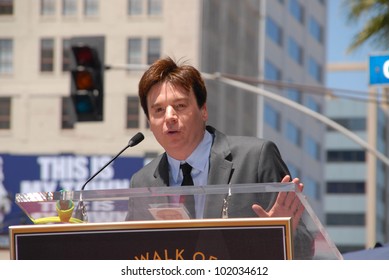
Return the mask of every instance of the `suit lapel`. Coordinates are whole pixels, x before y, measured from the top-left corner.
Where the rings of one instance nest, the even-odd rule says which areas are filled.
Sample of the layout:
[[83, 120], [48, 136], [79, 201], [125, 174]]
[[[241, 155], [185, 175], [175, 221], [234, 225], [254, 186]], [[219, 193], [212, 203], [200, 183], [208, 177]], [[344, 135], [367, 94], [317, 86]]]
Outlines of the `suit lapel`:
[[169, 169], [167, 157], [166, 153], [164, 153], [161, 158], [160, 162], [157, 166], [156, 171], [155, 169], [154, 176], [155, 180], [153, 184], [153, 187], [164, 186], [169, 186]]
[[233, 169], [233, 165], [231, 161], [226, 160], [225, 158], [220, 155], [215, 153], [211, 153], [210, 166], [210, 168], [208, 176], [208, 184], [211, 185], [215, 185], [228, 184], [230, 180], [231, 174]]
[[[233, 171], [233, 166], [231, 154], [228, 144], [227, 139], [225, 135], [217, 131], [211, 127], [206, 127], [214, 136], [214, 142], [211, 149], [210, 162], [210, 168], [208, 176], [208, 185], [228, 185], [230, 181]], [[205, 213], [207, 218], [220, 218], [223, 206], [223, 203], [225, 196], [224, 194], [216, 194], [208, 197], [210, 198], [206, 200]]]
[[231, 152], [229, 148], [227, 139], [225, 135], [208, 126], [207, 128], [214, 136], [214, 141], [211, 149], [210, 162], [210, 168], [208, 178], [208, 184], [210, 185], [229, 184], [233, 170], [233, 166]]

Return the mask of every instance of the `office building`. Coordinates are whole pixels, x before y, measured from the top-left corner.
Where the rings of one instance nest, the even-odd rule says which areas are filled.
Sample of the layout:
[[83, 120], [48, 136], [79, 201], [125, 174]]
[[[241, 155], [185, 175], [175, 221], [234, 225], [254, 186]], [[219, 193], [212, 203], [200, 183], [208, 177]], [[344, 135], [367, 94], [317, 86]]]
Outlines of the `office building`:
[[[129, 64], [149, 64], [158, 58], [167, 55], [198, 67], [202, 72], [211, 74], [218, 72], [255, 85], [320, 113], [324, 112], [324, 95], [309, 88], [324, 85], [326, 53], [325, 49], [327, 9], [325, 0], [282, 0], [272, 1], [250, 0], [239, 1], [227, 0], [185, 0], [185, 4], [180, 0], [116, 0], [110, 1], [88, 0], [42, 0], [38, 1], [9, 0], [0, 2], [0, 153], [4, 166], [4, 186], [12, 192], [46, 190], [57, 187], [76, 189], [100, 166], [119, 151], [137, 131], [143, 132], [146, 138], [140, 145], [128, 150], [123, 156], [136, 158], [136, 164], [122, 168], [118, 182], [105, 181], [90, 187], [123, 187], [139, 164], [139, 159], [146, 161], [162, 151], [149, 130], [146, 119], [138, 103], [137, 85], [143, 70], [125, 67]], [[319, 121], [280, 103], [214, 80], [208, 80], [210, 124], [229, 134], [265, 137], [276, 142], [293, 176], [304, 180], [306, 193], [319, 218], [323, 219], [322, 203], [324, 191], [323, 169], [325, 162], [324, 146], [325, 126]], [[104, 63], [112, 68], [104, 71], [104, 97], [103, 120], [94, 122], [75, 122], [70, 93], [70, 62], [72, 37], [103, 36], [105, 43]], [[36, 167], [36, 173], [23, 177], [24, 171], [33, 160]], [[14, 175], [6, 168], [7, 164], [23, 168]], [[114, 179], [107, 172], [106, 179]], [[273, 85], [262, 81], [273, 81]], [[127, 175], [127, 181], [120, 181]]]

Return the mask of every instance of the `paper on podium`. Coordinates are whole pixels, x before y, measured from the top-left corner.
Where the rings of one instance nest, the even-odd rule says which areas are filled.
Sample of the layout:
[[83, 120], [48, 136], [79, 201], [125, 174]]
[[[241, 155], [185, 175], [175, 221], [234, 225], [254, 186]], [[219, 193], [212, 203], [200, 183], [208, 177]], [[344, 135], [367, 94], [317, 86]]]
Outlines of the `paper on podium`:
[[182, 204], [151, 204], [149, 210], [155, 220], [175, 220], [190, 219], [190, 217], [188, 211], [185, 207], [184, 204], [180, 203]]

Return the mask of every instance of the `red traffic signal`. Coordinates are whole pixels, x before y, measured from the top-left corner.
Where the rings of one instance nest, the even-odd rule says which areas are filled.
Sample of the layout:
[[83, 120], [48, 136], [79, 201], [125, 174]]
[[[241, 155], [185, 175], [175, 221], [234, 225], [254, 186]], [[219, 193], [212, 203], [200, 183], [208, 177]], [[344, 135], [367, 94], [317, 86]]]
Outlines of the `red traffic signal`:
[[99, 68], [100, 66], [99, 60], [96, 52], [95, 49], [88, 46], [72, 46], [72, 51], [77, 65], [80, 66], [96, 68], [96, 67]]

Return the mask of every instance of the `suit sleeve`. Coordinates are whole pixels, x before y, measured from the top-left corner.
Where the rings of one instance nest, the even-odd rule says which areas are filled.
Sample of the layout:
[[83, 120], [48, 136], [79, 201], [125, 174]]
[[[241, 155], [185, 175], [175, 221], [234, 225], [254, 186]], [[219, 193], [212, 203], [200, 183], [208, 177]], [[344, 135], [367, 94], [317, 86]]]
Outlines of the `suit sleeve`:
[[[278, 148], [272, 141], [266, 141], [263, 146], [263, 150], [260, 154], [260, 158], [259, 162], [263, 162], [263, 168], [260, 168], [259, 177], [259, 182], [280, 182], [285, 175], [291, 175], [285, 163], [282, 158]], [[294, 259], [311, 259], [314, 254], [314, 239], [313, 237], [306, 227], [304, 223], [300, 222], [300, 223], [296, 230], [294, 238]], [[276, 197], [273, 197], [273, 201], [271, 201], [269, 206], [271, 206], [266, 209], [269, 210], [274, 203]]]
[[270, 141], [266, 141], [262, 146], [259, 156], [258, 165], [258, 183], [275, 182], [280, 182], [285, 175], [291, 175], [285, 163], [282, 158], [279, 150], [275, 143]]

